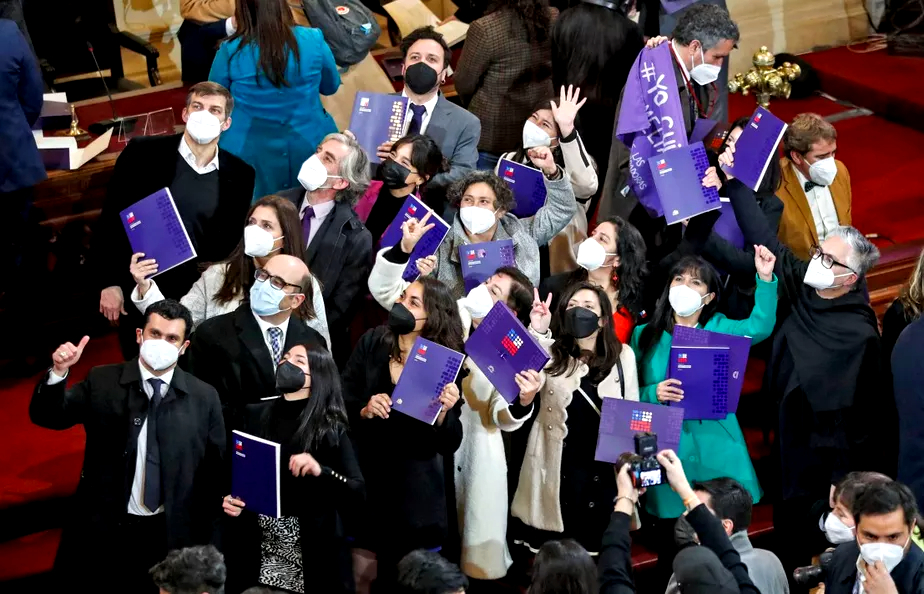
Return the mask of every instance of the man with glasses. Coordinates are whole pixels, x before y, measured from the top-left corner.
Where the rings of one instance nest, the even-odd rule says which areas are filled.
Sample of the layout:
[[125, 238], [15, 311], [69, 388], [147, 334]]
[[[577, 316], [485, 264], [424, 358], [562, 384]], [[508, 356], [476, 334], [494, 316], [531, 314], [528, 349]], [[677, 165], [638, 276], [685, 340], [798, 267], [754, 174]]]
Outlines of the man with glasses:
[[290, 316], [302, 317], [311, 313], [312, 285], [308, 267], [301, 259], [288, 255], [278, 255], [271, 258], [263, 269], [258, 269], [248, 299], [237, 310], [202, 322], [191, 339], [186, 367], [193, 375], [215, 387], [220, 396], [227, 431], [240, 428], [244, 406], [278, 394], [275, 385], [276, 366], [292, 345], [308, 343], [324, 350], [326, 342], [318, 332], [302, 323], [290, 323]]
[[781, 300], [778, 309], [778, 323], [764, 384], [779, 408], [779, 423], [776, 435], [782, 473], [782, 502], [774, 506], [774, 528], [786, 544], [781, 559], [788, 570], [809, 562], [814, 551], [802, 551], [804, 543], [812, 541], [802, 535], [813, 528], [807, 518], [814, 501], [827, 498], [833, 486], [849, 471], [877, 471], [892, 475], [897, 457], [895, 405], [880, 373], [879, 335], [876, 317], [866, 296], [865, 275], [878, 260], [880, 252], [855, 227], [836, 226], [820, 244], [811, 248], [809, 261], [802, 260], [774, 236], [751, 191], [738, 180], [729, 180], [728, 191], [734, 212], [748, 244], [764, 245], [776, 255]]

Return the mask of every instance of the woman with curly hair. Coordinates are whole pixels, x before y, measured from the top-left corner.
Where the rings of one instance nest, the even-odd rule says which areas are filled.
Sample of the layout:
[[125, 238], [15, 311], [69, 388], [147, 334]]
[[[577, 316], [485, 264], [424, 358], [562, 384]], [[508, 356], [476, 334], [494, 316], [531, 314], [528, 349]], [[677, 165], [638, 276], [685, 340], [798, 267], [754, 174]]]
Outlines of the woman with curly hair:
[[538, 101], [553, 96], [550, 31], [559, 11], [549, 6], [548, 0], [497, 0], [486, 15], [471, 23], [459, 63], [454, 76], [455, 87], [466, 107], [481, 120], [481, 129], [479, 169], [493, 169], [500, 154], [519, 144], [522, 131], [522, 123], [530, 117]]

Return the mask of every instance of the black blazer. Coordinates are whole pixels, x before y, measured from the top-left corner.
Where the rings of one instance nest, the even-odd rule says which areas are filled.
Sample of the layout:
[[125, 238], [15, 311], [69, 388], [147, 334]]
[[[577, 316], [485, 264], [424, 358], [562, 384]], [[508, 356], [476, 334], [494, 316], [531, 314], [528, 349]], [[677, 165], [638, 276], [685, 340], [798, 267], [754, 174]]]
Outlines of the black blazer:
[[[372, 261], [372, 235], [358, 217], [350, 204], [338, 201], [332, 212], [326, 217], [306, 251], [306, 264], [321, 284], [332, 341], [342, 350], [343, 341], [349, 339], [349, 324], [358, 301], [357, 297], [363, 292], [367, 284]], [[301, 206], [305, 193], [302, 188], [292, 188], [277, 194], [291, 200], [298, 210]]]
[[[333, 435], [329, 434], [322, 444], [309, 452], [321, 464], [322, 472], [319, 477], [307, 476], [288, 481], [282, 476], [282, 505], [284, 514], [291, 515], [290, 511], [296, 508], [299, 524], [306, 592], [345, 593], [354, 591], [351, 549], [344, 526], [362, 507], [365, 501], [364, 483], [349, 435], [342, 430], [336, 444]], [[228, 571], [228, 592], [239, 592], [256, 585], [261, 563], [261, 548], [262, 534], [255, 515], [245, 510], [240, 517], [224, 519], [226, 548], [224, 552]], [[288, 456], [302, 451], [287, 439], [281, 439], [277, 432], [268, 432], [265, 424], [274, 418], [274, 406], [279, 403], [278, 399], [246, 406], [243, 431], [266, 439], [283, 441], [281, 472], [291, 474], [287, 466]]]
[[[54, 385], [46, 385], [47, 375], [42, 376], [34, 391], [29, 410], [32, 422], [45, 428], [61, 430], [80, 424], [86, 430], [86, 450], [73, 513], [67, 514], [69, 522], [64, 531], [55, 566], [71, 579], [78, 575], [92, 575], [105, 570], [106, 550], [113, 545], [119, 524], [126, 515], [136, 463], [137, 441], [149, 402], [142, 389], [138, 358], [118, 364], [101, 366], [91, 369], [85, 380], [66, 390], [66, 380]], [[169, 549], [209, 543], [213, 539], [220, 509], [217, 503], [222, 493], [222, 460], [225, 451], [226, 439], [219, 398], [213, 387], [177, 368], [167, 392], [158, 408], [158, 435], [163, 466], [162, 478]]]
[[[126, 302], [134, 283], [128, 269], [132, 252], [120, 218], [120, 212], [134, 203], [171, 184], [175, 178], [179, 144], [183, 134], [133, 138], [118, 157], [101, 214], [96, 226], [90, 257], [99, 290], [111, 286], [122, 286]], [[198, 258], [156, 277], [158, 284], [165, 296], [177, 299], [185, 294], [199, 276], [198, 263], [216, 262], [226, 258], [241, 239], [246, 215], [252, 201], [255, 172], [251, 166], [227, 151], [219, 150], [219, 207], [206, 230], [206, 236], [198, 241]], [[184, 201], [175, 196], [178, 210], [183, 213]]]
[[[199, 325], [192, 336], [184, 364], [189, 372], [216, 388], [220, 398], [228, 432], [243, 427], [243, 411], [246, 404], [257, 403], [262, 398], [278, 395], [275, 388], [275, 373], [270, 352], [248, 302], [244, 302], [236, 311], [206, 320]], [[326, 343], [320, 334], [293, 315], [289, 321], [285, 337], [284, 353], [297, 343], [308, 343], [319, 349], [326, 350]]]
[[[856, 562], [860, 553], [859, 547], [856, 541], [851, 541], [838, 546], [835, 551], [826, 575], [825, 584], [825, 594], [852, 594], [857, 574]], [[899, 594], [924, 594], [924, 552], [915, 544], [911, 543], [908, 552], [902, 561], [892, 570], [891, 575]]]

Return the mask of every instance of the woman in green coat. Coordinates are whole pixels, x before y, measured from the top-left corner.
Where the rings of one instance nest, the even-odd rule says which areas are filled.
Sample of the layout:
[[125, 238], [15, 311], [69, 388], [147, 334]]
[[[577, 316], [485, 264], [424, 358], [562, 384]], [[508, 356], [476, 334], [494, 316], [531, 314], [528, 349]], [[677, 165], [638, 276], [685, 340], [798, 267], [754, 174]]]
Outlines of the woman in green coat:
[[[716, 312], [720, 282], [716, 271], [704, 260], [695, 256], [684, 257], [673, 268], [651, 322], [635, 329], [631, 342], [639, 367], [640, 402], [665, 404], [683, 401], [683, 386], [678, 379], [666, 379], [668, 369], [673, 327], [678, 324], [727, 334], [750, 337], [753, 345], [769, 337], [775, 326], [777, 302], [777, 282], [773, 274], [775, 256], [763, 246], [756, 246], [755, 261], [758, 277], [753, 311], [746, 320], [731, 320]], [[730, 477], [741, 483], [757, 502], [762, 494], [740, 427], [734, 413], [729, 413], [725, 420], [698, 420], [684, 421], [677, 453], [690, 480], [706, 480], [719, 477]], [[671, 519], [679, 517], [686, 508], [679, 497], [666, 484], [647, 489], [646, 510], [656, 518]]]

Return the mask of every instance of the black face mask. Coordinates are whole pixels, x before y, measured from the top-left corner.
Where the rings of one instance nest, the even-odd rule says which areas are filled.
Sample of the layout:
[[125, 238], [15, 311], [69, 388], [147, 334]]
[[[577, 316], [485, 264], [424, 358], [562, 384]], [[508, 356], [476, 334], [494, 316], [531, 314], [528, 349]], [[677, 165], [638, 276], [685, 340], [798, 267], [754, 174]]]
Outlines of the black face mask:
[[289, 361], [283, 361], [277, 367], [275, 378], [276, 391], [280, 394], [289, 394], [297, 392], [304, 388], [306, 373]]
[[696, 541], [696, 532], [685, 516], [679, 516], [675, 524], [674, 533], [674, 538], [676, 545], [680, 548], [698, 544]]
[[568, 334], [576, 338], [586, 338], [595, 332], [599, 327], [599, 316], [592, 311], [582, 307], [574, 307], [565, 311], [563, 322], [563, 331]]
[[411, 312], [402, 304], [396, 303], [392, 308], [389, 314], [388, 321], [389, 327], [398, 335], [405, 335], [415, 331], [417, 320]]
[[408, 184], [406, 180], [411, 173], [409, 169], [398, 163], [389, 157], [382, 164], [380, 168], [380, 175], [385, 186], [390, 189], [398, 189], [406, 187]]
[[416, 94], [421, 95], [428, 93], [433, 90], [437, 84], [438, 74], [433, 68], [422, 62], [418, 62], [406, 68], [404, 75], [404, 81], [410, 90]]

